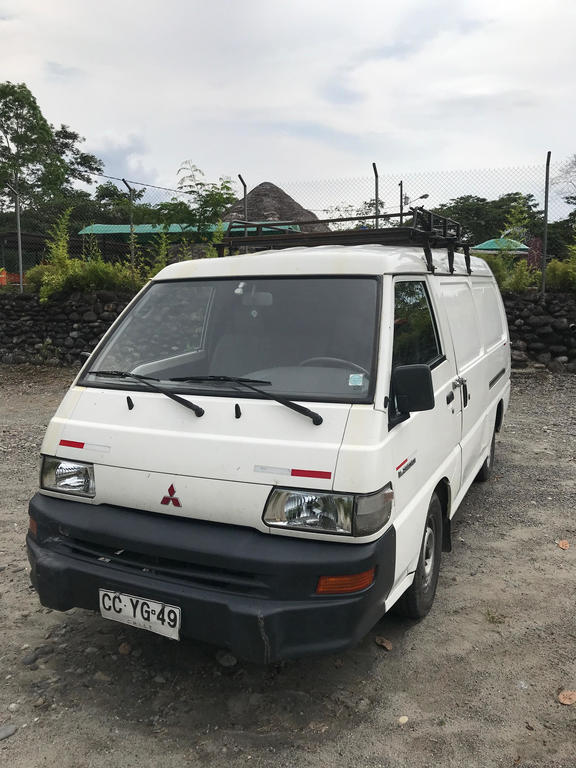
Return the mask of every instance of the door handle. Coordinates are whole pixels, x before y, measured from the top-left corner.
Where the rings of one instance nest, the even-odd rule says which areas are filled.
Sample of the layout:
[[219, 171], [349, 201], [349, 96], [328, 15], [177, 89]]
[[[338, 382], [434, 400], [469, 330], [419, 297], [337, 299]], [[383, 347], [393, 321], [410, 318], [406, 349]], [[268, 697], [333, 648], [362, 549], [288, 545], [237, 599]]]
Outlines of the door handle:
[[455, 392], [451, 391], [447, 394], [446, 399], [447, 404], [449, 404], [453, 402], [454, 400], [454, 393]]
[[467, 381], [465, 378], [458, 376], [452, 383], [453, 390], [458, 388], [466, 385]]

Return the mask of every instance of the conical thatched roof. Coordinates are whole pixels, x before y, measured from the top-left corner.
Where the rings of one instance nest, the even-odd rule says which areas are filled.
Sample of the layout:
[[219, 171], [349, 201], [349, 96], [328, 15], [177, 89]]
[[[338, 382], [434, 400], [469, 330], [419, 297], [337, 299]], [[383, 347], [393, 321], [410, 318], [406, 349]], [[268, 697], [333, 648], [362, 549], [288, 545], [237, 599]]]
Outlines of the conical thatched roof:
[[[263, 182], [250, 191], [247, 196], [248, 221], [288, 221], [317, 220], [318, 216], [304, 208], [280, 188], [269, 182]], [[223, 217], [225, 221], [230, 221], [235, 219], [244, 220], [244, 201], [240, 198], [226, 213]], [[326, 232], [330, 229], [324, 224], [312, 224], [301, 226], [302, 231], [311, 231]]]

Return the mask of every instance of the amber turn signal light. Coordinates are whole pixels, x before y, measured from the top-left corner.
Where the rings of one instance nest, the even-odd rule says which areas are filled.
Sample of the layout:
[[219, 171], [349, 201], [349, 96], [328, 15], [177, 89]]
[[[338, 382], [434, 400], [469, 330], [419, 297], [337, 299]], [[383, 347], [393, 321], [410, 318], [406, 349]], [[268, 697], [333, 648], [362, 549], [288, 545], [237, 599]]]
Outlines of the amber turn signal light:
[[29, 532], [35, 537], [37, 537], [37, 522], [31, 517], [29, 517]]
[[323, 576], [319, 578], [316, 590], [316, 594], [345, 594], [357, 592], [367, 588], [373, 583], [375, 575], [375, 567], [358, 574], [342, 576]]

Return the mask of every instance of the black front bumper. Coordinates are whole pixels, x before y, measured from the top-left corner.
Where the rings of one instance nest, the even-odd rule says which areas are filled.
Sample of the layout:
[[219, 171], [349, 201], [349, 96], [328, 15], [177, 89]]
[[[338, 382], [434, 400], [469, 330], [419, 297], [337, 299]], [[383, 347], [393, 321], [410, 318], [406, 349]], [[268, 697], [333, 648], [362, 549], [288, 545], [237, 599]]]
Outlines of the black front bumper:
[[[228, 648], [236, 655], [249, 661], [266, 662], [308, 654], [339, 651], [359, 641], [383, 614], [385, 600], [393, 584], [395, 564], [395, 532], [393, 526], [378, 540], [369, 544], [331, 543], [263, 533], [248, 528], [156, 514], [106, 505], [96, 506], [37, 494], [29, 504], [30, 517], [37, 522], [37, 536], [27, 535], [31, 579], [43, 605], [60, 611], [76, 607], [99, 610], [98, 588], [127, 593], [181, 607], [182, 613], [181, 635]], [[314, 594], [319, 576], [356, 574], [376, 567], [376, 577], [372, 586], [357, 594], [327, 597]]]

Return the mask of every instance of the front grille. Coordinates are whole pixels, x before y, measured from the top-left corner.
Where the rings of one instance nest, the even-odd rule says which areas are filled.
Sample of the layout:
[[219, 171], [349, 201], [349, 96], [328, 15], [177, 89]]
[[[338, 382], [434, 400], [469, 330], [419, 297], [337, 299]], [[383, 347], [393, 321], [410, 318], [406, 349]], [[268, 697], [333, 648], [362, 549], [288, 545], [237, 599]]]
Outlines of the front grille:
[[187, 582], [193, 585], [208, 589], [252, 595], [267, 596], [270, 591], [270, 585], [257, 576], [249, 573], [207, 566], [180, 560], [163, 557], [81, 541], [67, 537], [63, 538], [59, 537], [55, 543], [57, 551], [85, 562], [105, 563], [120, 571], [155, 576], [177, 583]]

